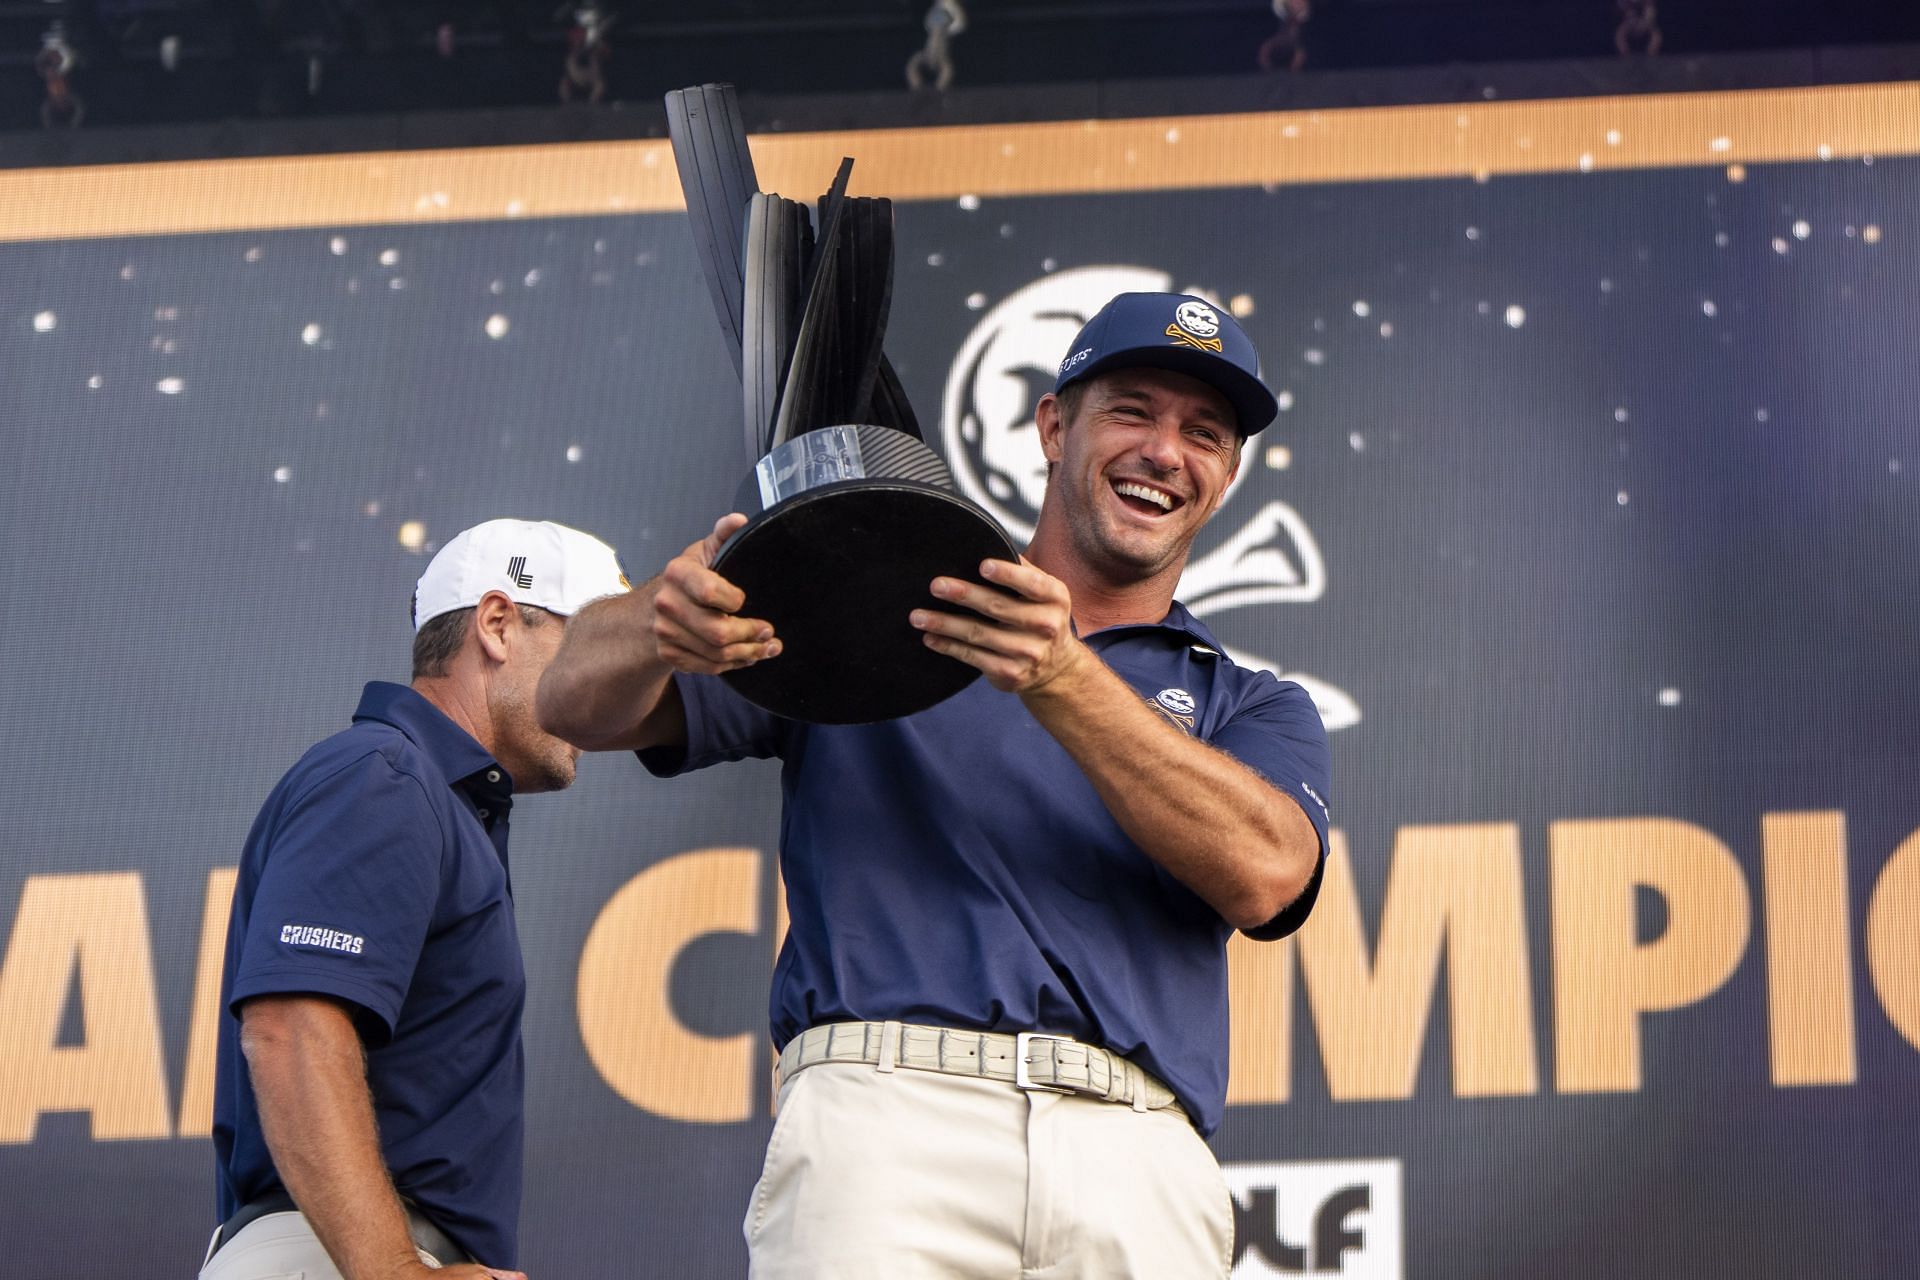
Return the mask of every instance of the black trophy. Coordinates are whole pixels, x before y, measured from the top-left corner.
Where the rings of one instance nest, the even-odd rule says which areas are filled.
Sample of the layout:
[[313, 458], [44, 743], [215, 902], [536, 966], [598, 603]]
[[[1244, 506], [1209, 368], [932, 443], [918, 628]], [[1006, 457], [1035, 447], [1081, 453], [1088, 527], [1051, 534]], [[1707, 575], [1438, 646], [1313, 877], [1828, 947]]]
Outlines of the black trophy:
[[817, 207], [759, 192], [732, 86], [710, 85], [671, 92], [666, 98], [671, 138], [698, 252], [742, 382], [746, 451], [756, 461], [737, 491], [734, 506], [750, 520], [722, 549], [714, 568], [745, 592], [747, 614], [769, 620], [784, 645], [780, 657], [723, 676], [747, 699], [782, 716], [819, 723], [866, 723], [910, 714], [952, 696], [979, 675], [972, 667], [929, 650], [906, 619], [914, 607], [940, 606], [927, 590], [936, 575], [978, 581], [983, 559], [1017, 559], [1016, 548], [991, 516], [958, 493], [947, 465], [924, 442], [910, 404], [881, 347], [893, 286], [892, 202], [845, 195], [853, 160], [845, 160]]

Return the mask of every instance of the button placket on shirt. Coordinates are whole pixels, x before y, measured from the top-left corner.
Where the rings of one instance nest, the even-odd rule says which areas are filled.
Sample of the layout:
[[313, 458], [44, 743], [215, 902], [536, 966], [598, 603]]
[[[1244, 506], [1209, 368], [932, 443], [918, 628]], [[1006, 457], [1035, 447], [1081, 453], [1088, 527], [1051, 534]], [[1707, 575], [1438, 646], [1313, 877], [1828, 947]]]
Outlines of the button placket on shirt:
[[475, 810], [476, 815], [490, 831], [497, 820], [505, 818], [512, 802], [504, 792], [505, 773], [496, 767], [471, 777], [459, 788], [466, 793]]

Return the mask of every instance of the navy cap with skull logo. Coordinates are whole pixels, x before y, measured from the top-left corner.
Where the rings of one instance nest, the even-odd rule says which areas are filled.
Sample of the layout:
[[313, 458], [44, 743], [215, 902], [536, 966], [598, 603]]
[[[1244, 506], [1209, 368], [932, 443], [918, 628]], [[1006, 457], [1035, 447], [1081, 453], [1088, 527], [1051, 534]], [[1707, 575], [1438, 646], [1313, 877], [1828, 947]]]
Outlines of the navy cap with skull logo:
[[1122, 293], [1112, 299], [1083, 326], [1059, 367], [1054, 389], [1056, 393], [1074, 382], [1109, 369], [1144, 366], [1168, 369], [1199, 379], [1220, 391], [1234, 407], [1241, 436], [1251, 436], [1270, 424], [1279, 410], [1274, 396], [1261, 379], [1259, 357], [1250, 339], [1232, 318], [1201, 297], [1172, 293]]

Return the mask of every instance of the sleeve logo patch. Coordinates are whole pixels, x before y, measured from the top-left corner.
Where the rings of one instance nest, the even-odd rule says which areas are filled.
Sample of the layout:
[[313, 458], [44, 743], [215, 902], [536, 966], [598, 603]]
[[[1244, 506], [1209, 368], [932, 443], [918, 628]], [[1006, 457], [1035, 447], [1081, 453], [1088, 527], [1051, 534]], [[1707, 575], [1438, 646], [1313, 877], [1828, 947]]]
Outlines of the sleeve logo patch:
[[321, 926], [300, 924], [286, 924], [281, 930], [279, 940], [284, 945], [338, 952], [357, 955], [363, 953], [364, 937]]

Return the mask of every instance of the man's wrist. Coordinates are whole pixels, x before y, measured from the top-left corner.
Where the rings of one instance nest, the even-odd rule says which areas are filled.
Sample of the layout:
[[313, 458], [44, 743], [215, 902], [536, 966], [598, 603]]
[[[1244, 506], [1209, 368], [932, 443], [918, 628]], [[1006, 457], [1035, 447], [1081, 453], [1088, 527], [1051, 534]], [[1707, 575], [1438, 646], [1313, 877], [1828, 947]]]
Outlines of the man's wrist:
[[417, 1248], [408, 1235], [403, 1249], [396, 1246], [391, 1253], [386, 1253], [383, 1262], [373, 1264], [369, 1274], [369, 1280], [421, 1280], [431, 1269], [421, 1262]]
[[1065, 649], [1062, 660], [1046, 678], [1021, 691], [1021, 696], [1031, 710], [1037, 711], [1043, 707], [1069, 707], [1099, 687], [1101, 675], [1107, 670], [1096, 654], [1076, 637], [1071, 637]]

